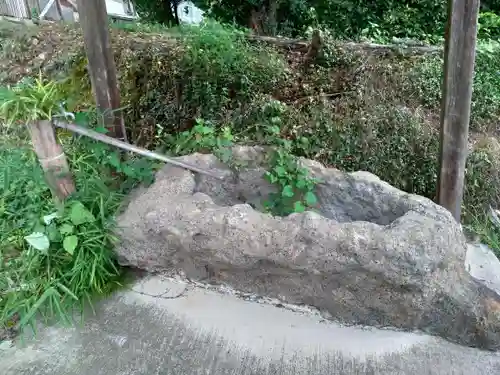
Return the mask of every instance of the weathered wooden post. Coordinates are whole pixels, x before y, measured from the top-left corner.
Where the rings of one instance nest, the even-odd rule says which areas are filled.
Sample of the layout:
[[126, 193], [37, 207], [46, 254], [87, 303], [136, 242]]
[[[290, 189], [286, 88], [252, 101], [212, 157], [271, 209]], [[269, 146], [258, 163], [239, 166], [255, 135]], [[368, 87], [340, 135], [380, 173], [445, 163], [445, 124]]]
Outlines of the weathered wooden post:
[[469, 125], [475, 56], [479, 6], [480, 0], [448, 0], [448, 18], [445, 39], [444, 64], [444, 77], [442, 93], [440, 154], [440, 170], [438, 178], [437, 197], [438, 203], [450, 211], [456, 220], [460, 221], [464, 184], [466, 160], [468, 149], [468, 129]]
[[108, 24], [108, 17], [105, 2], [104, 0], [78, 0], [77, 4], [80, 23], [83, 31], [85, 47], [88, 59], [88, 69], [97, 106], [104, 118], [104, 123], [108, 131], [110, 136], [126, 141], [126, 134], [124, 122], [122, 114], [120, 110], [120, 98], [115, 64], [113, 54], [110, 46]]
[[29, 124], [29, 129], [34, 150], [38, 158], [44, 172], [47, 183], [55, 199], [59, 201], [62, 201], [76, 190], [69, 168], [66, 157], [62, 148], [58, 143], [55, 134], [54, 128], [50, 120], [41, 120]]

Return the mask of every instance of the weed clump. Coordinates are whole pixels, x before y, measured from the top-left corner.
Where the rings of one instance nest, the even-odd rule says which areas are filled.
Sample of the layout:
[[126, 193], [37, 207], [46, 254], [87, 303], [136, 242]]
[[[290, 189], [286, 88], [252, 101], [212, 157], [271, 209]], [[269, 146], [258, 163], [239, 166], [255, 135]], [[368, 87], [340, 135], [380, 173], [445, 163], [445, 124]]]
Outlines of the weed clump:
[[236, 111], [245, 111], [247, 102], [260, 93], [273, 92], [285, 78], [285, 63], [278, 53], [267, 47], [251, 44], [245, 37], [243, 32], [231, 27], [209, 22], [201, 26], [181, 26], [170, 31], [177, 39], [176, 43], [162, 48], [147, 43], [127, 54], [121, 54], [117, 61], [118, 69], [127, 72], [121, 81], [124, 102], [128, 104], [125, 110], [126, 122], [139, 125], [135, 128], [129, 130], [134, 134], [158, 139], [154, 142], [158, 145], [162, 142], [158, 137], [159, 133], [168, 134], [189, 129], [193, 127], [197, 118], [220, 124], [230, 122], [230, 114]]
[[124, 194], [139, 181], [144, 181], [151, 176], [151, 167], [145, 174], [138, 168], [140, 159], [130, 159], [122, 162], [108, 146], [82, 140], [60, 137], [65, 143], [65, 153], [69, 160], [78, 191], [63, 203], [54, 202], [51, 192], [45, 181], [43, 172], [29, 144], [27, 128], [35, 121], [50, 119], [60, 111], [59, 106], [63, 93], [59, 84], [52, 81], [46, 82], [41, 78], [33, 81], [28, 79], [15, 86], [0, 90], [0, 118], [3, 124], [0, 146], [0, 301], [0, 328], [14, 325], [22, 328], [33, 323], [40, 314], [48, 318], [55, 316], [64, 321], [69, 320], [73, 305], [89, 301], [94, 295], [108, 292], [119, 280], [122, 274], [112, 250], [116, 239], [113, 233], [113, 217], [120, 205]]

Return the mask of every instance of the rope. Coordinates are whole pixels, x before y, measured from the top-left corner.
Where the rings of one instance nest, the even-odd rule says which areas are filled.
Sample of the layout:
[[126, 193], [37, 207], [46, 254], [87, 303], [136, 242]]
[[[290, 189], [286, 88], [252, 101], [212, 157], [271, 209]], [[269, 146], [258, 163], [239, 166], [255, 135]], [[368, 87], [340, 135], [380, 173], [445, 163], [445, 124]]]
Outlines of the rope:
[[64, 157], [65, 156], [64, 152], [54, 157], [47, 158], [43, 158], [39, 159], [41, 161], [39, 162], [48, 163]]

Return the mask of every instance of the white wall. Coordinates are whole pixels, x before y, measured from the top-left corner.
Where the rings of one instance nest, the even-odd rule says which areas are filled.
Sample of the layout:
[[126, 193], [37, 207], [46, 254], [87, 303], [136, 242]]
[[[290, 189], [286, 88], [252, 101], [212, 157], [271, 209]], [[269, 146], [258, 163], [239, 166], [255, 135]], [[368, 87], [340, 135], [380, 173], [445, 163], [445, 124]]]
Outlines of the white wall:
[[11, 17], [22, 18], [29, 18], [29, 9], [26, 9], [24, 2], [19, 0], [0, 0], [0, 15], [3, 15]]
[[[105, 0], [106, 5], [107, 13], [112, 16], [116, 16], [122, 18], [134, 18], [134, 16], [131, 16], [126, 13], [126, 7], [122, 0]], [[72, 10], [65, 7], [61, 7], [63, 15], [63, 20], [68, 21], [74, 21], [78, 19], [77, 14], [75, 18]], [[46, 15], [49, 19], [56, 20], [60, 20], [55, 6], [54, 4], [49, 10]], [[50, 0], [39, 0], [41, 11]]]
[[[55, 4], [53, 4], [48, 11], [45, 16], [45, 18], [52, 20], [60, 20], [60, 18], [56, 8]], [[61, 6], [62, 14], [64, 22], [65, 21], [74, 21], [74, 17], [72, 9], [65, 7]], [[40, 10], [41, 12], [49, 2], [49, 0], [39, 0]]]
[[177, 13], [181, 22], [192, 24], [198, 24], [202, 22], [203, 18], [203, 11], [197, 7], [190, 1], [183, 1], [178, 4]]
[[[134, 15], [130, 15], [126, 13], [126, 8], [127, 8], [123, 1], [119, 0], [106, 0], [106, 6], [108, 15], [117, 16], [121, 18], [135, 18], [135, 16]], [[132, 7], [133, 9], [133, 4]]]

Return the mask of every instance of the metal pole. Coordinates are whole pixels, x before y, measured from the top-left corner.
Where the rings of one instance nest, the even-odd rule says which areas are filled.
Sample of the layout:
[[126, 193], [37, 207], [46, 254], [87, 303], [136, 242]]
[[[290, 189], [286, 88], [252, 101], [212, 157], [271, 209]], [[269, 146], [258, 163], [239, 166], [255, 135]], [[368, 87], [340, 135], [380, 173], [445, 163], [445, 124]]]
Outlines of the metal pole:
[[165, 156], [116, 139], [94, 131], [90, 129], [81, 127], [74, 124], [58, 121], [54, 121], [54, 126], [61, 128], [66, 129], [75, 133], [86, 136], [92, 139], [114, 146], [127, 151], [133, 152], [137, 154], [162, 161], [186, 169], [218, 179], [222, 180], [227, 176], [203, 169], [191, 164], [182, 162]]

